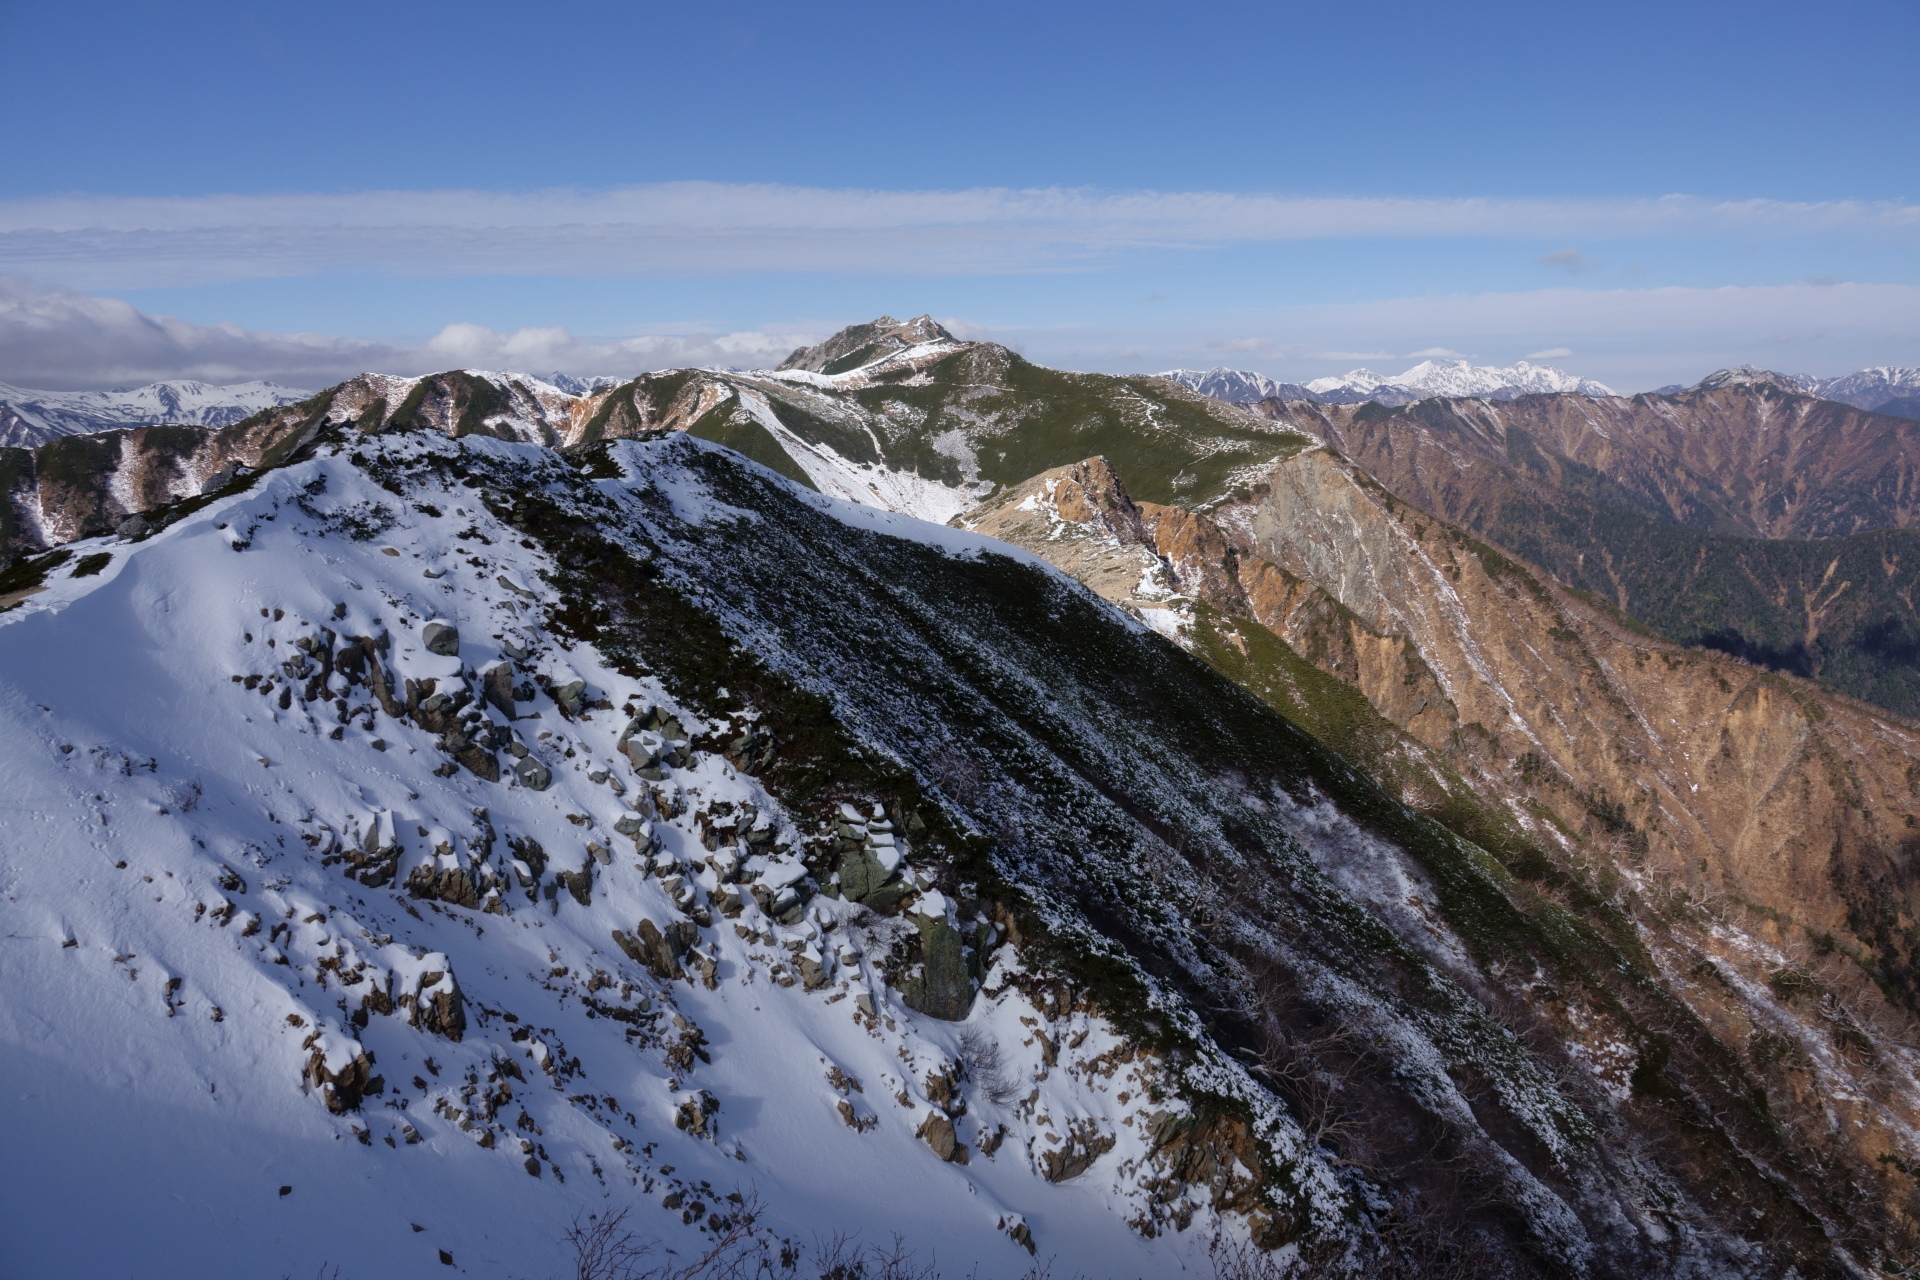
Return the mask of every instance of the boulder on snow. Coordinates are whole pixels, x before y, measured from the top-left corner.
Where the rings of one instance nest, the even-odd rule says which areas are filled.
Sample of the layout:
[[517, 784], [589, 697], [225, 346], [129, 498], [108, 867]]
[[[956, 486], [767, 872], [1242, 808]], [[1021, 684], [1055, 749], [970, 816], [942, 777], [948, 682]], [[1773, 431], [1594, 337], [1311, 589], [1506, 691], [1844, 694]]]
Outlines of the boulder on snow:
[[942, 1112], [931, 1111], [915, 1135], [926, 1142], [938, 1157], [944, 1161], [959, 1163], [968, 1163], [968, 1149], [965, 1144], [958, 1142], [952, 1120]]
[[305, 1073], [309, 1085], [318, 1092], [330, 1112], [337, 1115], [358, 1109], [370, 1082], [370, 1063], [359, 1043], [317, 1031], [307, 1040], [311, 1053]]
[[577, 717], [584, 708], [585, 704], [586, 684], [584, 680], [576, 679], [563, 684], [554, 686], [551, 692], [555, 703], [567, 718], [572, 719]]
[[460, 646], [459, 630], [451, 624], [441, 621], [429, 621], [422, 629], [422, 643], [429, 652], [442, 656], [453, 657], [458, 655]]
[[641, 918], [632, 936], [616, 930], [613, 935], [614, 940], [629, 957], [646, 966], [655, 976], [664, 980], [678, 979], [685, 975], [679, 961], [687, 946], [680, 931], [672, 925], [664, 933], [651, 919]]
[[910, 1007], [927, 1015], [949, 1021], [963, 1021], [971, 1008], [973, 989], [962, 936], [947, 920], [944, 910], [936, 915], [923, 910], [915, 913], [914, 919], [920, 933], [924, 962], [922, 973], [901, 985], [901, 998]]
[[512, 666], [506, 662], [497, 662], [480, 671], [483, 700], [501, 713], [509, 721], [515, 719]]
[[691, 1136], [713, 1140], [717, 1135], [717, 1113], [720, 1108], [719, 1100], [705, 1090], [697, 1090], [685, 1096], [675, 1109], [675, 1126]]
[[517, 759], [512, 767], [515, 775], [522, 785], [536, 791], [544, 791], [552, 783], [552, 773], [548, 767], [529, 754]]

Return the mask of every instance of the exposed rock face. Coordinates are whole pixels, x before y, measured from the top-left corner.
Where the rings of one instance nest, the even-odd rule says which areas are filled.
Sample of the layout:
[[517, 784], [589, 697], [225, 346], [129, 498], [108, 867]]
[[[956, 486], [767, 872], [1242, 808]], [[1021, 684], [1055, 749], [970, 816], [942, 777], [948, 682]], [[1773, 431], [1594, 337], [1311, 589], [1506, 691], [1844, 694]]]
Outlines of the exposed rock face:
[[1143, 527], [1141, 511], [1120, 484], [1104, 456], [1052, 470], [1006, 490], [965, 514], [966, 527], [1028, 548], [1045, 545], [1045, 558], [1115, 603], [1158, 601], [1169, 594], [1162, 566]]
[[60, 437], [32, 448], [0, 449], [0, 554], [111, 532], [131, 515], [152, 512], [236, 483], [247, 473], [272, 468], [309, 447], [325, 430], [346, 427], [369, 434], [390, 430], [424, 430], [454, 436], [478, 434], [552, 445], [572, 439], [605, 392], [576, 397], [531, 378], [490, 376], [454, 371], [419, 379], [364, 374], [300, 402], [264, 410], [229, 426], [153, 426]]
[[901, 997], [909, 1006], [935, 1017], [950, 1021], [964, 1020], [972, 1003], [973, 987], [960, 933], [949, 923], [943, 911], [937, 915], [917, 911], [914, 921], [919, 931], [923, 961], [923, 973], [902, 985]]

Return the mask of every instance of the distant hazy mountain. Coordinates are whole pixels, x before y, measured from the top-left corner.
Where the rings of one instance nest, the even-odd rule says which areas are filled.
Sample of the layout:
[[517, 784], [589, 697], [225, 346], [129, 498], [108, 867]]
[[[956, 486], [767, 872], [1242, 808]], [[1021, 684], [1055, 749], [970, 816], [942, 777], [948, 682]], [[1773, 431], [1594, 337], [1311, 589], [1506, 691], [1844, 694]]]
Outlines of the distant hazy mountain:
[[[1899, 413], [1903, 411], [1888, 406], [1897, 402], [1920, 400], [1920, 368], [1880, 366], [1868, 368], [1834, 378], [1817, 380], [1811, 390], [1822, 397], [1878, 412]], [[1905, 410], [1905, 416], [1913, 416], [1910, 403]]]
[[1320, 403], [1358, 403], [1370, 400], [1397, 406], [1433, 396], [1468, 397], [1506, 401], [1525, 394], [1566, 393], [1601, 396], [1616, 394], [1606, 385], [1552, 368], [1521, 361], [1509, 367], [1475, 366], [1465, 361], [1428, 360], [1398, 375], [1386, 376], [1363, 368], [1301, 384], [1281, 383], [1258, 373], [1219, 368], [1202, 372], [1177, 368], [1159, 375], [1215, 398], [1247, 404], [1266, 399], [1305, 400]]
[[607, 375], [579, 376], [556, 372], [534, 375], [539, 380], [569, 395], [584, 395], [619, 385], [623, 379]]
[[1347, 395], [1363, 394], [1361, 398], [1380, 399], [1374, 393], [1387, 387], [1409, 400], [1433, 396], [1470, 397], [1503, 400], [1526, 394], [1576, 393], [1591, 396], [1608, 396], [1616, 394], [1606, 385], [1556, 369], [1523, 361], [1507, 367], [1475, 366], [1464, 360], [1452, 361], [1428, 360], [1396, 376], [1385, 377], [1360, 368], [1343, 375], [1315, 379], [1305, 385], [1325, 402], [1344, 402]]
[[1729, 386], [1768, 382], [1789, 390], [1795, 390], [1862, 409], [1899, 416], [1915, 417], [1915, 402], [1920, 400], [1920, 368], [1885, 366], [1872, 367], [1825, 379], [1803, 374], [1789, 374], [1745, 365], [1716, 371], [1691, 388], [1663, 387], [1656, 394], [1676, 393], [1681, 390], [1713, 390]]
[[1219, 366], [1205, 371], [1182, 369], [1169, 370], [1159, 375], [1207, 396], [1232, 403], [1253, 403], [1267, 399], [1292, 400], [1313, 400], [1318, 399], [1305, 386], [1293, 383], [1282, 383], [1261, 374]]
[[217, 427], [228, 426], [257, 412], [305, 399], [313, 393], [259, 381], [226, 385], [211, 385], [196, 381], [157, 382], [128, 390], [72, 392], [39, 391], [0, 384], [0, 446], [30, 447], [62, 436], [91, 433], [115, 428], [163, 424], [184, 424]]

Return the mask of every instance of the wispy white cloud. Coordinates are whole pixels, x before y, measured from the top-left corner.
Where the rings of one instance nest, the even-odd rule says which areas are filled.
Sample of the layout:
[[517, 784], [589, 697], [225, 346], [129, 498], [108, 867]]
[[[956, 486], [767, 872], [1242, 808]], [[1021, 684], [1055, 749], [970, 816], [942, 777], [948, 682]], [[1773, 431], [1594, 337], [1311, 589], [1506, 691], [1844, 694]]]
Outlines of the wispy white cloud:
[[1321, 351], [1312, 353], [1312, 358], [1317, 360], [1340, 361], [1359, 361], [1389, 359], [1395, 358], [1393, 352], [1377, 350], [1375, 351]]
[[1566, 358], [1575, 354], [1571, 349], [1564, 347], [1552, 347], [1526, 354], [1521, 358], [1529, 360]]
[[[0, 201], [0, 270], [94, 289], [166, 286], [344, 271], [416, 276], [547, 275], [592, 277], [802, 271], [927, 275], [1048, 271], [1092, 266], [1126, 250], [1318, 239], [1499, 237], [1524, 239], [1712, 234], [1785, 235], [1844, 232], [1920, 234], [1920, 205], [1880, 202], [1713, 201], [1691, 197], [1568, 200], [1299, 197], [1209, 192], [1111, 192], [1058, 188], [899, 192], [688, 182], [592, 191], [418, 191], [143, 198], [69, 196]], [[1576, 270], [1580, 263], [1551, 253], [1547, 260]]]
[[1405, 353], [1408, 358], [1423, 359], [1471, 359], [1468, 354], [1460, 352], [1441, 346], [1433, 346]]
[[449, 324], [423, 343], [409, 344], [328, 335], [263, 333], [229, 325], [204, 326], [142, 312], [122, 300], [87, 296], [63, 289], [41, 289], [0, 275], [0, 382], [46, 389], [96, 388], [175, 378], [225, 382], [263, 378], [295, 386], [320, 387], [363, 371], [411, 374], [461, 367], [620, 375], [679, 366], [767, 367], [820, 334], [756, 332], [706, 333], [596, 340], [577, 337], [563, 328], [525, 328], [507, 333], [468, 323]]

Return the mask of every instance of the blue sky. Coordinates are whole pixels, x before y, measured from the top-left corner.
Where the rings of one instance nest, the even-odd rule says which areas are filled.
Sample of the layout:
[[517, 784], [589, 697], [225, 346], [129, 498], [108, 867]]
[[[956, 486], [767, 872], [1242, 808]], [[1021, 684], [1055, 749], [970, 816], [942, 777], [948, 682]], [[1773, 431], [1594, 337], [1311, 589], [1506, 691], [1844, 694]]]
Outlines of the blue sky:
[[0, 45], [10, 50], [9, 128], [0, 132], [0, 381], [91, 386], [152, 375], [273, 376], [310, 384], [370, 361], [405, 372], [452, 362], [613, 372], [688, 359], [750, 364], [854, 319], [928, 312], [1053, 364], [1115, 370], [1225, 363], [1298, 379], [1366, 363], [1392, 373], [1428, 350], [1502, 363], [1548, 349], [1561, 366], [1635, 390], [1742, 360], [1825, 374], [1874, 363], [1920, 364], [1920, 115], [1910, 85], [1920, 6], [1901, 3], [1776, 4], [598, 5], [0, 4]]

